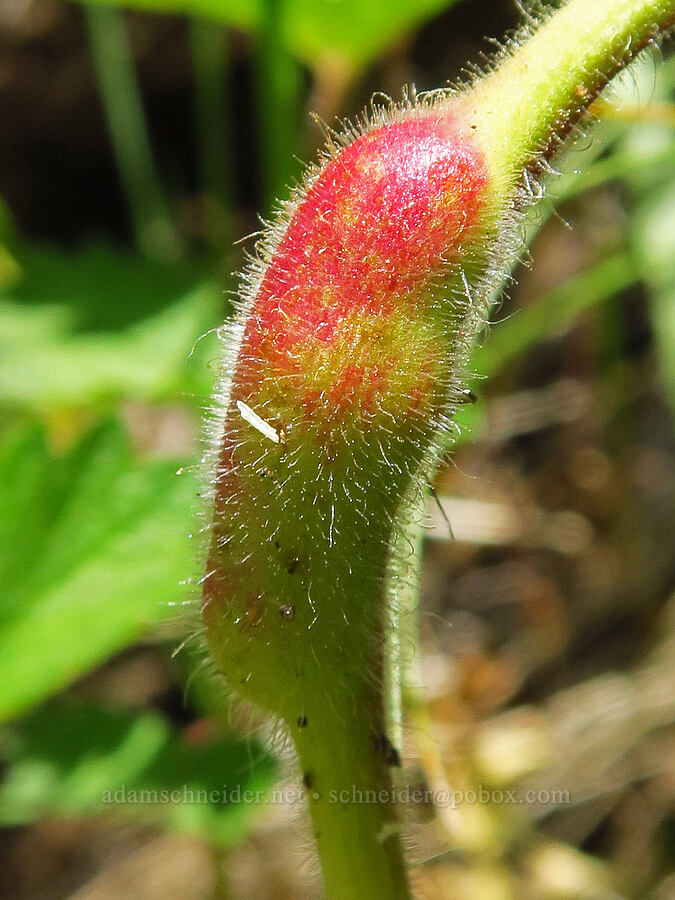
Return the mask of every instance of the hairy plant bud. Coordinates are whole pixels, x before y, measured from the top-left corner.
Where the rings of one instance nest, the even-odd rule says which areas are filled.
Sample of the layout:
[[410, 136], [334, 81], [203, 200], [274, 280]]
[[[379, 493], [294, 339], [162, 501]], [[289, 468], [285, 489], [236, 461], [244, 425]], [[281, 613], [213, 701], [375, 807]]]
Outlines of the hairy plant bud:
[[[479, 321], [466, 270], [480, 257], [490, 217], [490, 176], [472, 131], [449, 99], [405, 107], [379, 119], [333, 152], [312, 174], [269, 238], [252, 270], [220, 423], [214, 519], [204, 597], [208, 638], [220, 665], [256, 702], [283, 714], [279, 672], [292, 682], [300, 659], [308, 669], [321, 665], [327, 642], [352, 643], [342, 632], [374, 627], [373, 610], [363, 609], [364, 585], [383, 578], [392, 524], [408, 481], [422, 477], [461, 391], [463, 348]], [[293, 607], [293, 619], [280, 613], [281, 607]]]

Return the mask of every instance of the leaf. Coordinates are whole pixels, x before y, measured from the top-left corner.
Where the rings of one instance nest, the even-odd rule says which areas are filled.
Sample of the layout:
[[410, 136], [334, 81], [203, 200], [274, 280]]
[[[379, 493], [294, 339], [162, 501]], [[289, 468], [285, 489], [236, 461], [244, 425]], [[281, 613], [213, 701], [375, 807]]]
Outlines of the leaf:
[[181, 14], [203, 16], [217, 22], [242, 29], [248, 31], [256, 28], [260, 18], [260, 8], [261, 0], [79, 0], [90, 5], [113, 5], [162, 14]]
[[14, 283], [20, 278], [21, 270], [19, 265], [14, 257], [4, 245], [0, 242], [0, 290]]
[[47, 246], [23, 246], [14, 253], [23, 273], [21, 281], [1, 296], [23, 305], [38, 307], [66, 304], [69, 310], [70, 326], [75, 333], [96, 332], [117, 332], [147, 319], [191, 293], [204, 279], [204, 272], [201, 266], [185, 263], [166, 265], [149, 259], [136, 253], [120, 251], [106, 245], [95, 244], [66, 252]]
[[[673, 176], [675, 157], [675, 134], [673, 130], [672, 101], [675, 94], [675, 59], [671, 59], [658, 69], [654, 95], [661, 104], [656, 106], [656, 115], [649, 124], [631, 134], [626, 142], [626, 153], [641, 161], [642, 165], [633, 169], [624, 180], [634, 204], [632, 247], [636, 262], [646, 285], [655, 346], [666, 396], [673, 410], [675, 406], [675, 182]], [[671, 164], [666, 168], [657, 168], [653, 162], [654, 155], [659, 153]]]
[[0, 790], [0, 825], [15, 826], [53, 815], [80, 816], [106, 812], [121, 819], [147, 823], [200, 837], [220, 845], [229, 845], [244, 837], [253, 814], [260, 809], [274, 778], [274, 760], [251, 741], [243, 741], [229, 736], [194, 744], [185, 741], [162, 716], [154, 712], [104, 709], [82, 701], [70, 701], [48, 704], [11, 729], [0, 743], [0, 758], [8, 765]]
[[[310, 66], [316, 66], [328, 56], [333, 56], [354, 69], [365, 67], [386, 49], [412, 29], [442, 10], [451, 6], [456, 0], [337, 0], [278, 0], [283, 3], [284, 41], [293, 54]], [[122, 0], [120, 5], [157, 12], [202, 15], [222, 24], [256, 32], [262, 18], [261, 12], [262, 0], [140, 0]], [[91, 3], [109, 2], [107, 0], [80, 0]]]
[[634, 251], [649, 292], [649, 306], [656, 348], [665, 389], [671, 408], [675, 409], [675, 186], [675, 179], [657, 192], [652, 193], [643, 201], [634, 232]]
[[132, 255], [118, 254], [101, 247], [65, 255], [51, 250], [24, 250], [17, 260], [24, 274], [19, 283], [0, 292], [0, 404], [42, 412], [55, 408], [105, 402], [118, 397], [152, 400], [174, 397], [177, 391], [207, 391], [202, 367], [187, 365], [190, 351], [198, 337], [219, 321], [223, 301], [214, 285], [198, 280], [202, 274], [192, 268], [164, 267]]
[[0, 584], [0, 721], [17, 714], [68, 684], [144, 633], [151, 624], [175, 614], [170, 605], [185, 598], [179, 583], [191, 572], [191, 551], [186, 536], [195, 486], [188, 474], [176, 478], [175, 467], [164, 462], [138, 462], [132, 458], [124, 433], [115, 423], [97, 428], [64, 458], [52, 458], [40, 429], [28, 428], [12, 434], [0, 451]]
[[291, 51], [311, 66], [316, 66], [329, 53], [346, 60], [354, 69], [363, 68], [378, 57], [384, 50], [438, 12], [453, 5], [454, 0], [363, 0], [286, 0], [286, 41]]

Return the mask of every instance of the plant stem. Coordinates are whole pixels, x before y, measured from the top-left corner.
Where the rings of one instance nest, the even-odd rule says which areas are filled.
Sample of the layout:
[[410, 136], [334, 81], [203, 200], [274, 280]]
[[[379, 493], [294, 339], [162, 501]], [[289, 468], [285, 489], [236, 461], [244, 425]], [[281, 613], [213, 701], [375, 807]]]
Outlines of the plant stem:
[[351, 698], [340, 710], [320, 696], [316, 705], [306, 707], [306, 726], [293, 725], [293, 735], [300, 763], [320, 859], [326, 895], [331, 900], [407, 900], [409, 895], [395, 807], [394, 786], [387, 757], [388, 744], [375, 742], [372, 736], [385, 730], [374, 728], [373, 714], [383, 717], [381, 690], [371, 684], [363, 689], [369, 696]]
[[154, 162], [123, 14], [119, 9], [111, 6], [88, 7], [84, 10], [89, 32], [92, 58], [102, 97], [104, 110], [120, 175], [126, 196], [138, 247], [149, 256], [163, 260], [174, 260], [181, 252], [180, 239], [171, 218], [168, 204], [164, 196]]
[[477, 84], [469, 96], [475, 129], [494, 170], [515, 179], [544, 153], [552, 151], [586, 110], [589, 104], [613, 76], [653, 39], [675, 21], [675, 2], [671, 0], [570, 0], [489, 76]]
[[395, 748], [403, 747], [403, 694], [408, 681], [407, 673], [413, 661], [418, 633], [419, 588], [422, 569], [424, 527], [427, 493], [415, 490], [414, 496], [403, 503], [408, 520], [405, 526], [393, 536], [390, 554], [390, 563], [386, 581], [385, 609], [388, 620], [385, 631], [384, 676], [384, 688], [386, 733]]

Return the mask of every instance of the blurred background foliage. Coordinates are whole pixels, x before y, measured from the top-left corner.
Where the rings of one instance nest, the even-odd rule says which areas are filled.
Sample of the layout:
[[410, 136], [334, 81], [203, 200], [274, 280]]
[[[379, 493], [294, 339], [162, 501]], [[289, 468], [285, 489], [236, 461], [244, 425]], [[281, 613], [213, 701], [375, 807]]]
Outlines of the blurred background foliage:
[[[511, 0], [130, 0], [121, 5], [6, 0], [0, 7], [0, 799], [0, 895], [9, 898], [315, 898], [317, 879], [301, 862], [306, 845], [295, 804], [273, 802], [282, 772], [255, 736], [256, 714], [231, 708], [186, 632], [197, 577], [195, 543], [200, 423], [218, 363], [215, 330], [228, 315], [249, 236], [323, 141], [313, 110], [330, 123], [363, 108], [376, 90], [400, 97], [404, 83], [430, 90], [453, 78], [519, 18]], [[533, 801], [410, 811], [411, 853], [420, 896], [432, 898], [672, 898], [675, 681], [674, 511], [675, 295], [675, 63], [665, 47], [633, 68], [606, 101], [595, 103], [592, 138], [581, 137], [526, 224], [531, 251], [474, 360], [478, 403], [463, 410], [458, 448], [439, 478], [429, 516], [421, 610], [422, 640], [408, 697], [410, 732], [403, 754], [406, 779], [437, 789], [534, 790]], [[204, 791], [208, 802], [162, 802], [161, 793]], [[157, 802], [129, 802], [130, 791], [156, 791]]]

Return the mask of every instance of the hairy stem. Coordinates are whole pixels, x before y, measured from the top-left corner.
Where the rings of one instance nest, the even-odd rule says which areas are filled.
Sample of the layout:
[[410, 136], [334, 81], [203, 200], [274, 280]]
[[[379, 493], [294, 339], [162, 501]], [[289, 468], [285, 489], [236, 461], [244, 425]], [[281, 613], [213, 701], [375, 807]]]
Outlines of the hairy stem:
[[488, 77], [479, 82], [467, 98], [471, 105], [472, 123], [487, 153], [501, 172], [515, 177], [545, 154], [554, 151], [591, 102], [615, 74], [632, 60], [640, 50], [666, 30], [675, 20], [675, 2], [671, 0], [570, 0], [547, 21]]
[[386, 738], [383, 726], [373, 729], [372, 714], [381, 714], [381, 693], [377, 687], [361, 685], [356, 688], [365, 692], [341, 710], [319, 698], [317, 705], [308, 706], [306, 716], [292, 724], [292, 732], [300, 763], [327, 895], [342, 900], [405, 900], [408, 896], [406, 873], [399, 835], [401, 826], [397, 818], [395, 789], [390, 770], [393, 751]]

